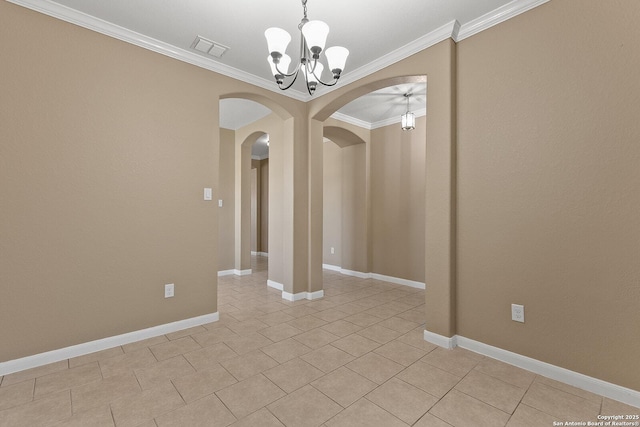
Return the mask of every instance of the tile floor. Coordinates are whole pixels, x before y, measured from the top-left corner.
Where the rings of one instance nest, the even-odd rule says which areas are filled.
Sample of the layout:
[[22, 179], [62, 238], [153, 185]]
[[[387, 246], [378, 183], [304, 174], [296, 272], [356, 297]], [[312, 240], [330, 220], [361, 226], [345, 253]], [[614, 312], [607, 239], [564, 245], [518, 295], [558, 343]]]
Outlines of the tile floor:
[[445, 350], [423, 341], [424, 291], [368, 279], [359, 279], [325, 271], [325, 298], [313, 301], [286, 302], [278, 291], [266, 287], [266, 258], [256, 258], [252, 276], [219, 278], [219, 322], [213, 323], [41, 367], [0, 377], [0, 427], [75, 426], [125, 427], [208, 426], [368, 426], [432, 426], [552, 426], [554, 421], [595, 421], [598, 414], [639, 414], [640, 410], [525, 371], [462, 349]]

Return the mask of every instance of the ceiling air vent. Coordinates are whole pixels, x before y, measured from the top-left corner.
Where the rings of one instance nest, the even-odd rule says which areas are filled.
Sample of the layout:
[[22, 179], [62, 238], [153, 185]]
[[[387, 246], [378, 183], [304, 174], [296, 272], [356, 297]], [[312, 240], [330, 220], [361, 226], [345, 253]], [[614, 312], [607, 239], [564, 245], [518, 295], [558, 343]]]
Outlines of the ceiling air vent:
[[191, 48], [204, 54], [219, 58], [230, 48], [210, 40], [204, 38], [200, 36], [197, 36], [191, 46]]

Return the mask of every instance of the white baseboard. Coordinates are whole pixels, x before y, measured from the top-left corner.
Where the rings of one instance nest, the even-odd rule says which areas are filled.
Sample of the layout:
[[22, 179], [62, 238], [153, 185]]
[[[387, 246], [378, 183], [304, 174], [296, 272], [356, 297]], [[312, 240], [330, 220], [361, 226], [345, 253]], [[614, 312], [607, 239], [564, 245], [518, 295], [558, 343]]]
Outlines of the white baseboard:
[[284, 287], [284, 285], [278, 282], [273, 281], [271, 280], [267, 280], [267, 284], [268, 286], [278, 290], [281, 291], [283, 291]]
[[306, 298], [306, 292], [302, 292], [300, 293], [294, 294], [284, 291], [282, 291], [282, 298], [288, 301], [298, 301]]
[[319, 299], [324, 297], [324, 290], [320, 290], [320, 291], [311, 292], [307, 292], [307, 294], [306, 299], [311, 300]]
[[340, 273], [346, 275], [359, 278], [366, 279], [370, 279], [371, 277], [371, 273], [367, 273], [356, 271], [344, 269], [340, 268]]
[[447, 349], [454, 349], [457, 345], [457, 336], [450, 337], [446, 337], [426, 330], [424, 330], [423, 336], [425, 341], [426, 341]]
[[115, 336], [105, 338], [60, 349], [21, 358], [0, 363], [0, 375], [4, 375], [84, 355], [146, 339], [209, 323], [211, 323], [219, 320], [219, 312], [213, 313], [156, 326]]
[[303, 299], [312, 300], [318, 299], [324, 297], [324, 290], [313, 292], [302, 292], [294, 294], [289, 293], [284, 291], [282, 293], [282, 298], [289, 301], [298, 301]]
[[241, 270], [235, 269], [230, 269], [232, 270], [228, 270], [218, 271], [218, 277], [232, 275], [240, 276], [251, 275], [252, 273], [252, 269]]
[[328, 264], [324, 264], [322, 265], [323, 269], [339, 272], [341, 272], [341, 268], [338, 266]]
[[425, 283], [421, 282], [414, 281], [406, 279], [383, 275], [376, 273], [367, 273], [356, 271], [344, 269], [339, 266], [332, 265], [328, 264], [323, 264], [323, 269], [339, 272], [339, 273], [350, 276], [366, 279], [373, 279], [387, 282], [411, 287], [419, 289], [425, 289]]
[[322, 298], [324, 295], [324, 291], [322, 290], [314, 292], [302, 292], [294, 294], [284, 291], [284, 285], [280, 283], [271, 280], [267, 280], [267, 285], [272, 288], [282, 291], [282, 298], [288, 301], [298, 301], [303, 299], [312, 300]]
[[426, 289], [425, 283], [406, 279], [387, 276], [375, 273], [371, 273], [371, 278], [374, 279], [388, 282], [401, 285], [408, 286], [413, 288], [422, 289]]
[[457, 346], [509, 364], [575, 387], [636, 407], [640, 408], [640, 391], [630, 389], [576, 372], [499, 348], [457, 335], [451, 338], [443, 336], [424, 330], [424, 339], [437, 345], [450, 349]]

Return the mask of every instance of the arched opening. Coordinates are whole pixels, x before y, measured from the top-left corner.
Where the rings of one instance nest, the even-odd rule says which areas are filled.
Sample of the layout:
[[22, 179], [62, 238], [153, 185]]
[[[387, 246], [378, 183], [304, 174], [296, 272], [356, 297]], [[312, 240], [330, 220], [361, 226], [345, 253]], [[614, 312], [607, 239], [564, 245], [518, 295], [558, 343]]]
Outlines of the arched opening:
[[[384, 77], [375, 80], [364, 78], [359, 85], [353, 84], [315, 101], [310, 107], [310, 151], [316, 156], [322, 152], [323, 127], [331, 115], [350, 102], [370, 92], [400, 84], [426, 82], [429, 78], [429, 90], [427, 94], [427, 103], [429, 107], [422, 144], [424, 151], [424, 173], [421, 180], [424, 184], [424, 226], [423, 231], [424, 255], [415, 261], [421, 264], [425, 286], [425, 337], [444, 346], [455, 346], [454, 342], [446, 338], [455, 335], [455, 133], [454, 101], [455, 97], [454, 45], [448, 42], [433, 52], [433, 61], [414, 63], [410, 68], [417, 70], [416, 74]], [[320, 160], [310, 171], [311, 188], [322, 188], [322, 165]], [[321, 228], [322, 218], [311, 218], [312, 245], [322, 246], [322, 233], [313, 234], [315, 229]], [[309, 268], [314, 271], [317, 277], [321, 277], [322, 267], [320, 260], [312, 259]], [[322, 196], [315, 196], [311, 203], [322, 207]], [[314, 250], [322, 252], [321, 247]]]
[[323, 269], [353, 272], [369, 272], [370, 244], [368, 229], [368, 205], [369, 195], [366, 170], [366, 155], [368, 141], [348, 130], [339, 126], [324, 126], [323, 164]]
[[218, 201], [219, 215], [219, 270], [221, 275], [233, 274], [240, 275], [250, 273], [250, 253], [245, 255], [247, 236], [243, 236], [243, 230], [247, 225], [247, 215], [242, 206], [243, 202], [250, 194], [247, 189], [243, 192], [242, 180], [248, 180], [247, 174], [251, 170], [243, 171], [250, 162], [250, 152], [251, 144], [260, 134], [254, 135], [252, 142], [246, 144], [242, 141], [237, 141], [237, 136], [242, 130], [256, 121], [272, 113], [270, 109], [253, 101], [233, 98], [228, 98], [220, 100], [220, 147], [219, 151], [220, 165], [219, 173], [220, 197]]
[[[336, 144], [324, 144], [323, 175], [323, 267], [359, 277], [373, 277], [424, 289], [425, 275], [424, 267], [425, 179], [426, 116], [426, 79], [422, 77], [407, 78], [404, 83], [397, 79], [392, 79], [393, 85], [385, 87], [383, 82], [369, 87], [383, 87], [350, 101], [323, 122], [323, 137]], [[410, 94], [414, 102], [408, 106], [418, 116], [418, 127], [411, 131], [401, 129], [401, 116], [408, 110], [406, 94]]]
[[[219, 177], [220, 193], [218, 202], [219, 214], [219, 274], [246, 274], [251, 267], [243, 268], [240, 258], [242, 251], [242, 230], [244, 217], [241, 205], [243, 198], [241, 182], [242, 178], [242, 155], [247, 156], [246, 149], [242, 150], [242, 141], [239, 150], [235, 135], [244, 128], [259, 119], [271, 114], [271, 110], [256, 102], [233, 98], [227, 98], [220, 101], [220, 141], [219, 156], [220, 162]], [[250, 263], [250, 258], [244, 261]], [[246, 164], [248, 159], [244, 159]]]
[[[283, 163], [283, 143], [286, 118], [290, 118], [289, 113], [281, 107], [269, 100], [253, 95], [235, 94], [236, 98], [229, 95], [220, 99], [220, 181], [221, 195], [219, 221], [219, 275], [248, 275], [253, 273], [257, 255], [264, 255], [259, 268], [264, 277], [265, 286], [268, 279], [281, 281], [283, 258], [282, 243], [275, 237], [275, 244], [270, 244], [268, 237], [283, 228], [278, 209], [282, 209], [283, 188], [282, 168], [275, 171], [269, 167], [270, 159], [276, 158], [276, 164]], [[276, 203], [268, 203], [270, 196], [276, 199]], [[270, 247], [272, 257], [266, 257]], [[267, 136], [269, 140], [268, 152], [266, 142]]]

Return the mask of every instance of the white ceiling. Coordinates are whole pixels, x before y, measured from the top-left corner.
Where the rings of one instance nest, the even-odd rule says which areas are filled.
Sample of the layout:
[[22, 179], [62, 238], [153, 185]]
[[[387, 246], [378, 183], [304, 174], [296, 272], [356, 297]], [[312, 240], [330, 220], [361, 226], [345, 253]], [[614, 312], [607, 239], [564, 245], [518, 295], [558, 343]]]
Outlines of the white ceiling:
[[[299, 48], [299, 32], [297, 27], [303, 15], [301, 0], [188, 0], [55, 0], [7, 0], [21, 5], [143, 47], [274, 91], [278, 91], [266, 59], [268, 55], [264, 31], [269, 27], [276, 26], [286, 30], [293, 36], [287, 52], [294, 58]], [[307, 0], [308, 18], [326, 21], [330, 28], [327, 46], [340, 45], [347, 47], [350, 53], [342, 78], [343, 83], [354, 81], [449, 37], [458, 41], [548, 1], [541, 0]], [[198, 35], [230, 48], [219, 59], [190, 48]], [[356, 103], [350, 106], [345, 113], [371, 124], [383, 120], [382, 110], [393, 110], [391, 105], [381, 106], [379, 111], [361, 112]], [[283, 93], [301, 100], [310, 99], [304, 88], [297, 85]], [[320, 87], [315, 97], [332, 89]], [[389, 88], [394, 93], [404, 90]], [[329, 80], [328, 71], [322, 78]], [[363, 102], [366, 107], [370, 104], [368, 100]]]
[[423, 82], [398, 85], [387, 87], [363, 96], [347, 104], [331, 116], [333, 117], [366, 128], [372, 129], [400, 122], [400, 116], [407, 111], [407, 99], [404, 94], [410, 94], [409, 101], [409, 110], [419, 117], [426, 114], [426, 100], [427, 84]]
[[[290, 56], [295, 57], [298, 52], [299, 32], [297, 27], [303, 15], [301, 0], [188, 0], [58, 0], [54, 2], [41, 0], [40, 3], [56, 3], [177, 48], [195, 53], [209, 61], [216, 61], [268, 81], [274, 80], [266, 59], [268, 54], [264, 31], [273, 26], [283, 28], [291, 34], [292, 41], [288, 49]], [[331, 27], [326, 46], [339, 45], [347, 47], [351, 51], [345, 71], [345, 75], [374, 61], [454, 21], [463, 25], [506, 4], [511, 0], [308, 0], [307, 6], [309, 19], [323, 20]], [[231, 48], [219, 59], [214, 59], [190, 48], [197, 35]]]
[[220, 127], [233, 130], [237, 130], [254, 122], [270, 114], [271, 110], [263, 105], [253, 101], [234, 98], [229, 99], [224, 99], [220, 100]]

